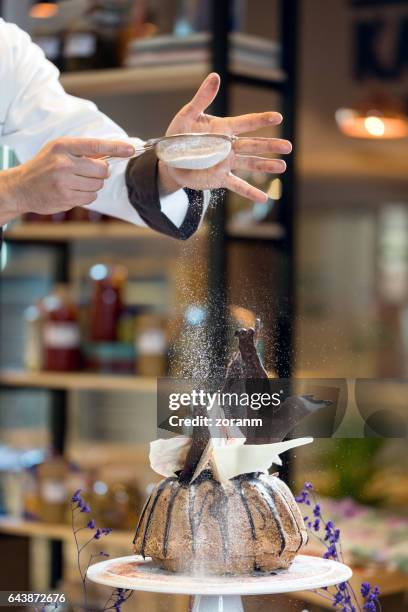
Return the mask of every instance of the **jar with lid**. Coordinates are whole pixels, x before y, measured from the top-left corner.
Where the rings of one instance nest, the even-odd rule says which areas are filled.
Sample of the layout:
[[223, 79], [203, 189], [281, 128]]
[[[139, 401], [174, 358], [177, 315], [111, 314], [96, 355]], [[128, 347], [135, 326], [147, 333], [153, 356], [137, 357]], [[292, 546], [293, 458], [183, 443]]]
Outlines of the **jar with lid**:
[[44, 317], [43, 335], [44, 357], [44, 365], [45, 369], [53, 371], [69, 371], [78, 370], [80, 366], [80, 331], [77, 308], [70, 298], [69, 292], [69, 288], [63, 285], [58, 285], [52, 294], [43, 299]]

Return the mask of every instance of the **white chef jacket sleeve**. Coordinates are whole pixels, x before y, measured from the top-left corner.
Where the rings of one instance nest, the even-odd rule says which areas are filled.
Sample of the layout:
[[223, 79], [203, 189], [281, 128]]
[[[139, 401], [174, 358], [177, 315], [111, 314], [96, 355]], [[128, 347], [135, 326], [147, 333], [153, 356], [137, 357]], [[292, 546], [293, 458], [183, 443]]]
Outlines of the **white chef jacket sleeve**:
[[[0, 34], [5, 37], [7, 69], [7, 84], [10, 101], [3, 128], [2, 142], [13, 148], [21, 164], [30, 159], [49, 141], [62, 137], [93, 137], [107, 139], [124, 139], [137, 145], [141, 143], [140, 139], [130, 138], [121, 128], [105, 115], [91, 102], [67, 94], [59, 82], [59, 73], [55, 66], [46, 59], [41, 49], [33, 43], [28, 35], [16, 26], [0, 22]], [[150, 218], [150, 211], [144, 204], [142, 213], [138, 210], [139, 202], [143, 205], [143, 193], [136, 194], [138, 185], [128, 183], [139, 179], [137, 168], [142, 164], [137, 160], [116, 162], [112, 164], [110, 177], [90, 208], [109, 215], [140, 225], [147, 225], [177, 238], [186, 238], [194, 232], [203, 218], [210, 196], [209, 192], [192, 192], [188, 190], [181, 190], [162, 198], [155, 191], [154, 213], [154, 222]], [[196, 227], [183, 227], [192, 205], [196, 210]], [[151, 168], [150, 175], [156, 177], [157, 161], [149, 157]], [[131, 173], [127, 169], [131, 164], [135, 167]], [[128, 196], [132, 187], [133, 197]]]

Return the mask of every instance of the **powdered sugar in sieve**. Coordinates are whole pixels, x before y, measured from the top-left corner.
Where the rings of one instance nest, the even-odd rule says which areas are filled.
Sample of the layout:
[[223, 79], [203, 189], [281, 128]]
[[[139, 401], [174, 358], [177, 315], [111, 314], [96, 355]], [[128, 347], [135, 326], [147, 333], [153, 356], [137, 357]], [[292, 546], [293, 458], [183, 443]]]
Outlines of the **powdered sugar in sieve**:
[[214, 166], [224, 160], [230, 153], [232, 144], [231, 139], [224, 135], [196, 134], [185, 134], [166, 138], [158, 142], [155, 146], [157, 157], [170, 166], [183, 169], [206, 169]]

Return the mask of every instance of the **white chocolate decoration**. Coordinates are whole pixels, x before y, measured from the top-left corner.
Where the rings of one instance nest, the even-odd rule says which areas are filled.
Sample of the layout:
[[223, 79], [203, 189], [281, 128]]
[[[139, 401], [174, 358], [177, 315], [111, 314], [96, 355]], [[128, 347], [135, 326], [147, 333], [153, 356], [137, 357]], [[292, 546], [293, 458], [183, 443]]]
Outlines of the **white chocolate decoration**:
[[178, 436], [168, 439], [160, 439], [150, 442], [150, 448], [149, 459], [151, 468], [157, 473], [165, 477], [169, 477], [174, 476], [177, 471], [182, 469], [191, 445], [191, 438], [184, 436]]
[[[279, 455], [288, 450], [313, 442], [313, 438], [307, 437], [269, 444], [255, 445], [246, 445], [244, 438], [229, 439], [211, 438], [193, 475], [192, 483], [204, 469], [211, 468], [215, 479], [221, 483], [243, 474], [262, 472], [266, 474], [272, 465], [283, 465]], [[191, 443], [191, 438], [183, 436], [177, 436], [169, 439], [159, 439], [150, 443], [150, 452], [149, 456], [151, 468], [157, 473], [166, 477], [174, 476], [184, 465]]]
[[279, 455], [287, 450], [313, 442], [313, 438], [310, 437], [306, 438], [300, 438], [271, 444], [253, 445], [231, 444], [223, 446], [213, 447], [211, 461], [214, 477], [221, 482], [226, 481], [242, 474], [262, 472], [267, 473], [272, 464], [282, 465]]

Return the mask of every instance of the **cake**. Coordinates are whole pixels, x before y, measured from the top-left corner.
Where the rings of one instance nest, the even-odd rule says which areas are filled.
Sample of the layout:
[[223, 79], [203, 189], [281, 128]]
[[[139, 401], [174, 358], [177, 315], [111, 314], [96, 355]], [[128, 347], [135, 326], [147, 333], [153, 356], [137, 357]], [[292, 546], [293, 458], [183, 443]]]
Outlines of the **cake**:
[[307, 533], [297, 504], [289, 488], [276, 475], [256, 474], [244, 474], [222, 484], [215, 480], [209, 470], [205, 470], [193, 483], [184, 484], [176, 477], [165, 479], [156, 486], [149, 498], [141, 515], [134, 540], [134, 550], [136, 554], [151, 557], [158, 566], [173, 572], [228, 574], [249, 574], [255, 572], [271, 572], [277, 569], [289, 567], [296, 555], [307, 540]]
[[[206, 427], [195, 427], [191, 438], [178, 437], [151, 443], [151, 467], [166, 478], [154, 488], [141, 513], [133, 542], [134, 552], [145, 557], [151, 557], [157, 566], [171, 572], [215, 574], [252, 574], [258, 572], [268, 573], [289, 567], [296, 555], [307, 542], [307, 534], [299, 508], [289, 488], [276, 474], [270, 475], [268, 471], [272, 464], [281, 464], [279, 453], [294, 447], [313, 442], [312, 437], [282, 442], [288, 431], [307, 414], [331, 403], [308, 396], [288, 397], [272, 415], [278, 424], [271, 436], [273, 443], [261, 445], [244, 444], [245, 438], [230, 438], [214, 441]], [[231, 391], [251, 379], [268, 379], [256, 349], [259, 328], [237, 330], [238, 350], [233, 356], [228, 367], [223, 389]]]

